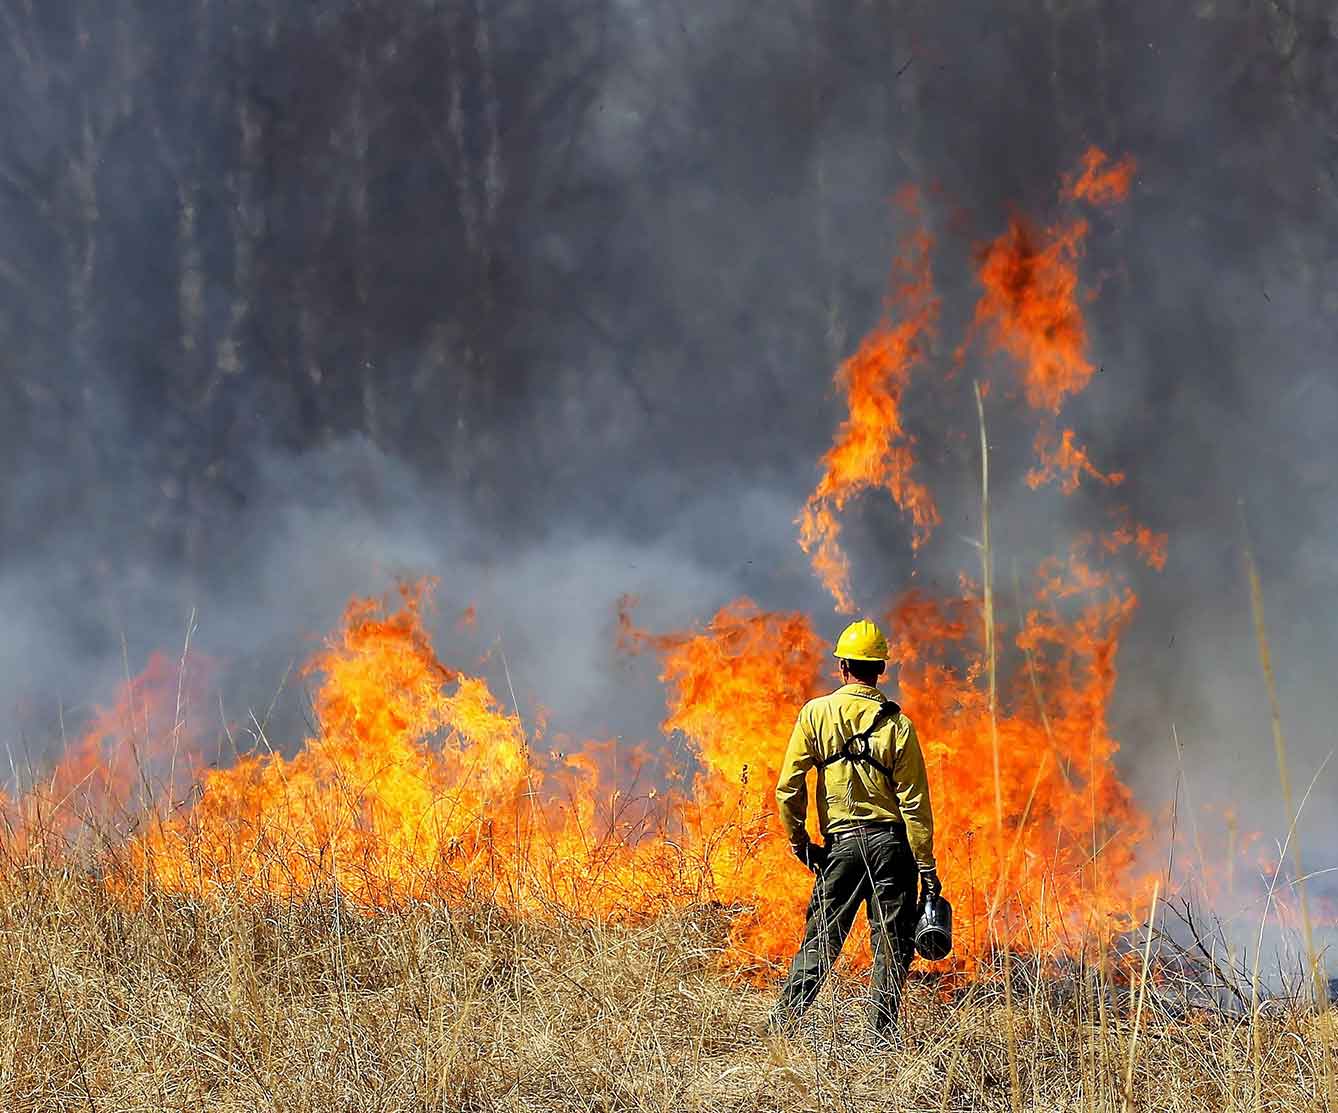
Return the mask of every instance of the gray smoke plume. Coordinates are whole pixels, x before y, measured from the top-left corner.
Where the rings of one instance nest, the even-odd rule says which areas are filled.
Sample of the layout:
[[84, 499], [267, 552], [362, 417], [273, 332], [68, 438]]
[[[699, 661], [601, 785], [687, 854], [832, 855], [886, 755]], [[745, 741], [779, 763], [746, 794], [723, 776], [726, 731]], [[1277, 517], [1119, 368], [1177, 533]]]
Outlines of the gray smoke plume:
[[[545, 704], [558, 731], [649, 737], [661, 712], [652, 661], [620, 658], [614, 647], [614, 602], [632, 592], [649, 628], [685, 626], [739, 594], [840, 625], [795, 543], [793, 523], [841, 413], [830, 372], [877, 318], [901, 220], [889, 198], [908, 183], [924, 190], [944, 311], [941, 336], [911, 398], [911, 424], [946, 519], [931, 547], [912, 560], [906, 524], [877, 496], [847, 515], [860, 604], [876, 609], [909, 582], [949, 586], [978, 560], [971, 379], [991, 375], [999, 560], [1028, 563], [1121, 506], [1171, 539], [1165, 572], [1132, 571], [1143, 606], [1123, 649], [1115, 717], [1127, 777], [1149, 809], [1170, 806], [1180, 776], [1170, 726], [1185, 744], [1183, 779], [1199, 803], [1235, 802], [1244, 828], [1286, 834], [1242, 560], [1242, 510], [1259, 559], [1297, 797], [1333, 746], [1338, 629], [1328, 603], [1338, 585], [1338, 390], [1332, 365], [1338, 331], [1338, 17], [1327, 2], [815, 3], [653, 5], [627, 0], [427, 0], [388, 2], [0, 0], [0, 350], [3, 354], [0, 695], [14, 712], [10, 751], [39, 762], [55, 742], [55, 712], [76, 719], [157, 647], [177, 647], [195, 610], [198, 648], [229, 663], [228, 714], [268, 705], [281, 675], [335, 621], [350, 593], [382, 593], [397, 576], [439, 575], [442, 653], [458, 665], [506, 654], [525, 714]], [[973, 355], [955, 376], [953, 355], [977, 296], [969, 261], [1015, 211], [1056, 220], [1056, 184], [1090, 142], [1139, 162], [1131, 200], [1093, 218], [1086, 260], [1094, 386], [1064, 413], [1100, 467], [1129, 474], [1119, 491], [1086, 490], [1070, 500], [1024, 487], [1033, 428], [1006, 368]], [[1334, 773], [1316, 783], [1301, 827], [1311, 869], [1333, 865]], [[452, 616], [472, 602], [481, 618], [469, 633]]]

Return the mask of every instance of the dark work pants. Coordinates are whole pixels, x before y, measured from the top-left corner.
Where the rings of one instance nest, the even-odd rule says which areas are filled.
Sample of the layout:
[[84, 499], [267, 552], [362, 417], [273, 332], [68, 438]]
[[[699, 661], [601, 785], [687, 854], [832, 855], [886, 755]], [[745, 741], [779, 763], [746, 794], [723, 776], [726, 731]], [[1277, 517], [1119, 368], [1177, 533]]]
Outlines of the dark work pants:
[[772, 1027], [784, 1028], [794, 1023], [814, 1001], [852, 927], [860, 905], [866, 906], [873, 948], [871, 1025], [879, 1032], [889, 1031], [894, 1023], [913, 950], [913, 935], [917, 909], [918, 870], [902, 828], [890, 826], [861, 832], [831, 843], [828, 859], [815, 878], [802, 944], [794, 959], [772, 1016]]

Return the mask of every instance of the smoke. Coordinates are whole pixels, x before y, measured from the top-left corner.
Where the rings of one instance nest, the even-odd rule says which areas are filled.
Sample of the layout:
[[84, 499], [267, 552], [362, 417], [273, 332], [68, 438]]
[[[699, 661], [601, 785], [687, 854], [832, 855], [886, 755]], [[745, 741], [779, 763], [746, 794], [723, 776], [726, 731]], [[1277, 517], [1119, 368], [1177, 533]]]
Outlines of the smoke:
[[[829, 375], [877, 316], [901, 218], [889, 200], [906, 183], [925, 190], [945, 320], [909, 417], [945, 520], [933, 544], [912, 560], [907, 526], [884, 499], [864, 499], [845, 521], [860, 604], [874, 609], [909, 582], [948, 586], [978, 560], [971, 378], [996, 377], [990, 408], [1000, 560], [1027, 566], [1119, 507], [1171, 537], [1165, 572], [1132, 571], [1143, 607], [1123, 650], [1116, 720], [1128, 778], [1151, 810], [1170, 805], [1179, 779], [1201, 803], [1235, 801], [1243, 826], [1286, 834], [1241, 556], [1243, 507], [1262, 573], [1297, 795], [1332, 747], [1338, 631], [1325, 603], [1338, 585], [1335, 347], [1338, 156], [1333, 146], [1338, 26], [1324, 4], [893, 4], [647, 5], [625, 0], [298, 4], [285, 0], [157, 6], [58, 1], [5, 7], [0, 174], [0, 326], [4, 355], [0, 696], [15, 713], [10, 749], [38, 760], [56, 741], [53, 713], [77, 717], [156, 648], [180, 646], [193, 611], [199, 649], [232, 663], [223, 718], [270, 705], [281, 679], [354, 593], [379, 594], [398, 576], [439, 576], [439, 644], [456, 665], [481, 658], [501, 689], [503, 656], [527, 716], [543, 704], [557, 732], [646, 738], [661, 714], [652, 664], [614, 651], [615, 601], [630, 592], [650, 628], [685, 626], [739, 593], [839, 626], [794, 540], [794, 522], [839, 415]], [[1008, 368], [976, 356], [954, 377], [952, 352], [975, 303], [971, 253], [1017, 210], [1054, 220], [1058, 180], [1092, 141], [1140, 165], [1131, 200], [1093, 223], [1083, 268], [1095, 382], [1064, 411], [1100, 468], [1128, 474], [1123, 488], [1062, 497], [1024, 486], [1033, 436]], [[1302, 833], [1317, 869], [1334, 838], [1332, 773], [1313, 792]], [[1182, 771], [1169, 738], [1174, 723], [1186, 748]]]

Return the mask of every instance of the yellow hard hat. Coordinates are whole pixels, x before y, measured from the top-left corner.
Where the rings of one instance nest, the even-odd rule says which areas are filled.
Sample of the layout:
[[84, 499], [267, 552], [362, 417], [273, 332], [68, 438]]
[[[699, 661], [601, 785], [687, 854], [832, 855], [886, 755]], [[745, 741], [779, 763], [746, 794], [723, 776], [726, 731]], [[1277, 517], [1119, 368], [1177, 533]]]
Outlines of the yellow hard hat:
[[839, 659], [865, 661], [887, 661], [889, 654], [887, 641], [882, 631], [873, 623], [867, 620], [859, 620], [848, 625], [839, 637], [833, 655]]

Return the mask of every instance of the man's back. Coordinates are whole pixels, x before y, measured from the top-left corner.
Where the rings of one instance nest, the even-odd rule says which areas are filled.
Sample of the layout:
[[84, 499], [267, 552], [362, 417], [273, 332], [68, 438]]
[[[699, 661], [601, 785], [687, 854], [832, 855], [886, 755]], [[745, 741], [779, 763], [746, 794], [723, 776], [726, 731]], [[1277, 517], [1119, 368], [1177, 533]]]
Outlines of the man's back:
[[[846, 684], [835, 691], [809, 701], [801, 710], [790, 739], [776, 792], [781, 818], [792, 844], [798, 846], [807, 841], [804, 823], [807, 801], [804, 782], [808, 769], [817, 769], [818, 828], [825, 841], [856, 825], [871, 823], [903, 823], [920, 869], [933, 869], [933, 822], [923, 758], [913, 724], [899, 708], [888, 714], [886, 697], [875, 687], [859, 682]], [[843, 747], [872, 728], [865, 747], [857, 747], [867, 758], [842, 756]]]

